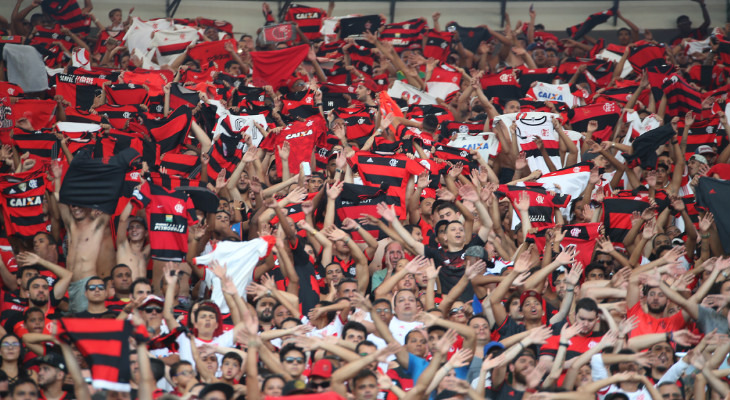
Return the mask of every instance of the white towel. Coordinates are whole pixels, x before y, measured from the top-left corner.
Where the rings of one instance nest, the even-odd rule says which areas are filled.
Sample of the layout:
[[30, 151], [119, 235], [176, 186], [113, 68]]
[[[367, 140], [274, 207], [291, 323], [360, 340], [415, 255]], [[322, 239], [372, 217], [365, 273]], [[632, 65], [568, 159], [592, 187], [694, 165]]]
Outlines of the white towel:
[[5, 61], [7, 69], [7, 76], [8, 82], [15, 84], [21, 87], [25, 93], [43, 91], [48, 89], [48, 77], [43, 59], [41, 55], [33, 46], [13, 44], [5, 44], [2, 57]]

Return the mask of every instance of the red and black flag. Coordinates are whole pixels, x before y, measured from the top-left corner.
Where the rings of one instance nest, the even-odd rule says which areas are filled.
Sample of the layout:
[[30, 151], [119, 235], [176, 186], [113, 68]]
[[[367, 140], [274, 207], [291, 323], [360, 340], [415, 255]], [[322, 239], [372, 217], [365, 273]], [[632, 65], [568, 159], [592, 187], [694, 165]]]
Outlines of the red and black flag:
[[[348, 218], [356, 220], [360, 218], [361, 214], [374, 215], [378, 215], [376, 205], [382, 202], [388, 205], [393, 205], [399, 219], [405, 218], [406, 213], [404, 201], [405, 197], [401, 197], [401, 191], [386, 185], [379, 187], [367, 186], [344, 183], [342, 194], [336, 200], [337, 217], [340, 222]], [[363, 227], [376, 238], [380, 238], [382, 236], [378, 226], [364, 225]], [[362, 241], [361, 236], [353, 231], [353, 240]]]
[[[423, 33], [427, 28], [427, 23], [423, 17], [402, 22], [389, 24], [385, 25], [379, 36], [381, 41], [389, 42], [399, 54], [403, 50], [420, 47]], [[424, 54], [425, 57], [429, 57]]]
[[284, 49], [268, 51], [255, 51], [250, 53], [253, 61], [253, 82], [255, 86], [262, 87], [266, 85], [272, 85], [275, 90], [284, 85], [287, 80], [291, 78], [293, 74], [307, 55], [309, 50], [309, 46], [303, 45], [293, 47]]
[[84, 15], [76, 0], [42, 0], [41, 7], [44, 13], [50, 16], [62, 25], [78, 35], [87, 35], [90, 31], [91, 23], [91, 19], [88, 15]]
[[506, 197], [514, 204], [519, 198], [522, 192], [526, 192], [529, 198], [529, 205], [528, 213], [531, 224], [535, 227], [545, 227], [554, 224], [554, 214], [556, 208], [563, 208], [569, 206], [571, 197], [570, 195], [562, 194], [552, 194], [541, 186], [524, 186], [500, 185], [495, 193], [500, 197]]
[[496, 97], [500, 105], [504, 106], [507, 100], [516, 100], [522, 97], [522, 89], [515, 76], [510, 69], [502, 71], [503, 72], [483, 76], [480, 80], [481, 86], [484, 90], [485, 95], [490, 98]]
[[197, 44], [188, 51], [189, 57], [199, 62], [201, 68], [205, 68], [209, 66], [209, 64], [215, 62], [218, 70], [223, 71], [226, 63], [233, 59], [229, 52], [225, 48], [225, 44], [230, 43], [236, 48], [237, 44], [234, 39], [228, 39], [226, 40], [221, 40], [208, 42], [204, 42]]
[[700, 177], [696, 193], [697, 205], [706, 209], [712, 212], [716, 223], [723, 249], [726, 253], [730, 251], [730, 209], [727, 205], [730, 194], [730, 182], [723, 180], [705, 177]]
[[519, 83], [523, 96], [529, 90], [534, 82], [552, 83], [555, 79], [557, 75], [558, 69], [555, 67], [531, 69], [528, 68], [523, 65], [517, 68], [519, 71]]
[[129, 359], [130, 361], [130, 351], [129, 339], [133, 338], [138, 342], [145, 342], [149, 340], [149, 335], [144, 324], [135, 327], [130, 320], [103, 319], [62, 318], [58, 321], [56, 335], [63, 340], [74, 344], [90, 366], [94, 388], [128, 392], [132, 389], [129, 384], [131, 377]]
[[667, 115], [672, 116], [678, 116], [683, 115], [690, 111], [697, 113], [701, 112], [702, 108], [701, 104], [703, 100], [703, 95], [689, 84], [678, 74], [673, 74], [666, 80], [662, 86], [662, 90], [667, 97]]
[[601, 141], [608, 140], [613, 132], [614, 127], [621, 115], [621, 107], [616, 103], [612, 102], [608, 102], [578, 107], [568, 110], [569, 121], [574, 131], [583, 132], [587, 131], [588, 123], [592, 120], [598, 121], [598, 129], [593, 133], [593, 138]]
[[197, 91], [189, 89], [178, 83], [173, 83], [170, 87], [170, 109], [176, 109], [182, 106], [193, 108], [200, 102], [200, 95]]
[[[599, 229], [602, 223], [583, 223], [579, 224], [563, 225], [561, 231], [565, 233], [565, 237], [560, 244], [561, 249], [565, 249], [568, 245], [574, 245], [578, 251], [576, 261], [582, 262], [585, 267], [590, 263], [595, 246], [596, 241], [599, 235]], [[540, 253], [544, 253], [546, 242], [545, 234], [553, 226], [549, 226], [540, 229], [534, 234], [528, 234], [528, 239], [533, 239]]]
[[625, 237], [632, 228], [631, 219], [632, 213], [636, 211], [640, 212], [649, 207], [648, 197], [644, 196], [635, 196], [633, 197], [615, 197], [605, 198], [603, 203], [604, 207], [604, 224], [606, 228], [606, 236], [614, 243], [622, 243]]
[[446, 25], [446, 31], [451, 32], [458, 32], [459, 38], [465, 48], [475, 53], [476, 53], [478, 48], [482, 41], [489, 41], [491, 38], [491, 34], [487, 28], [481, 26], [479, 27], [463, 27], [455, 22], [451, 22]]
[[592, 14], [583, 22], [577, 25], [566, 28], [566, 31], [569, 36], [575, 40], [579, 40], [588, 33], [596, 26], [605, 22], [612, 16], [616, 14], [616, 9], [615, 7], [608, 10]]
[[628, 60], [636, 72], [639, 73], [646, 68], [654, 66], [660, 66], [666, 64], [665, 57], [665, 48], [663, 45], [659, 45], [645, 41], [638, 41], [630, 51], [627, 61]]
[[308, 89], [297, 92], [291, 92], [281, 97], [283, 105], [281, 112], [283, 114], [295, 118], [301, 118], [306, 119], [314, 115], [319, 114], [319, 109], [315, 107], [314, 100], [315, 91]]
[[322, 9], [298, 4], [292, 4], [286, 11], [283, 21], [294, 22], [299, 28], [307, 39], [312, 40], [319, 40], [322, 36], [320, 32], [322, 26], [322, 19], [327, 17], [327, 13]]
[[[699, 146], [707, 145], [712, 147], [718, 145], [718, 140], [717, 127], [719, 123], [719, 117], [703, 119], [696, 120], [694, 124], [692, 124], [688, 132], [686, 147], [685, 158], [688, 160], [696, 151]], [[682, 130], [685, 127], [684, 120], [680, 120], [678, 124], [678, 130]]]
[[441, 63], [446, 62], [451, 50], [451, 44], [454, 36], [453, 32], [429, 30], [428, 31], [425, 36], [426, 40], [425, 46], [423, 50], [424, 57], [438, 59]]

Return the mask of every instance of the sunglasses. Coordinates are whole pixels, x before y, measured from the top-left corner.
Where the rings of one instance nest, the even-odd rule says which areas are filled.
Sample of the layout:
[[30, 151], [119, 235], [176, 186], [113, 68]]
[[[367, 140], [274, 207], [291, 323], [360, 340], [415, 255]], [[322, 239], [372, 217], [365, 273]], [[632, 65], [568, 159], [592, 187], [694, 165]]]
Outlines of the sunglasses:
[[0, 344], [0, 347], [19, 347], [22, 345], [18, 342], [7, 342]]
[[449, 314], [456, 314], [460, 312], [464, 312], [465, 309], [464, 306], [461, 306], [457, 308], [452, 308], [449, 312]]
[[312, 381], [311, 386], [313, 389], [324, 388], [322, 389], [331, 387], [330, 386], [330, 382], [328, 381], [324, 381], [322, 382], [317, 383], [313, 382]]
[[145, 307], [144, 310], [147, 313], [154, 313], [152, 312], [160, 313], [162, 312], [162, 308], [158, 307]]
[[383, 312], [387, 313], [391, 312], [391, 309], [389, 308], [377, 308], [374, 310], [378, 313], [383, 313]]
[[285, 363], [294, 363], [303, 364], [305, 360], [304, 359], [303, 357], [285, 357], [284, 360]]
[[92, 291], [101, 290], [101, 291], [105, 290], [105, 285], [103, 284], [92, 284], [87, 287], [87, 290]]

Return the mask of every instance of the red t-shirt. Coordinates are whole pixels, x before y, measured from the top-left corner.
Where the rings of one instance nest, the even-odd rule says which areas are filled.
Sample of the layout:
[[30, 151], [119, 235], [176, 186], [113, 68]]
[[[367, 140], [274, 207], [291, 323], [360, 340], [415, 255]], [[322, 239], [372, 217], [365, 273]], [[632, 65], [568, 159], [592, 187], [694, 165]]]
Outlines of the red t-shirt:
[[660, 318], [653, 317], [645, 313], [639, 301], [634, 306], [629, 309], [627, 313], [627, 318], [635, 315], [639, 319], [637, 327], [630, 332], [629, 337], [633, 337], [653, 333], [664, 333], [679, 330], [685, 327], [686, 323], [682, 312], [678, 312], [668, 317]]

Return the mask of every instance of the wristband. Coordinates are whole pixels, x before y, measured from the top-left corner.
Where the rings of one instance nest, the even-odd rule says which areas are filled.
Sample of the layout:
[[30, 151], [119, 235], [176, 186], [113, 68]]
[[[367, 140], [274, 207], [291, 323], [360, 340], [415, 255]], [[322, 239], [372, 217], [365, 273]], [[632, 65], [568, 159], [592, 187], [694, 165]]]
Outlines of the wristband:
[[569, 343], [561, 342], [560, 341], [559, 346], [562, 346], [569, 347]]
[[334, 171], [336, 171], [336, 173], [342, 173], [343, 171], [344, 170], [338, 168]]
[[323, 103], [316, 103], [315, 105], [316, 107], [320, 107], [323, 106]]
[[710, 238], [711, 234], [707, 233], [709, 234], [703, 234], [702, 233], [701, 238], [705, 239]]
[[569, 288], [565, 290], [567, 291], [565, 292], [572, 292], [570, 293], [574, 292], [574, 288]]
[[527, 347], [521, 342], [519, 342], [517, 343], [521, 346], [521, 350], [523, 350]]

